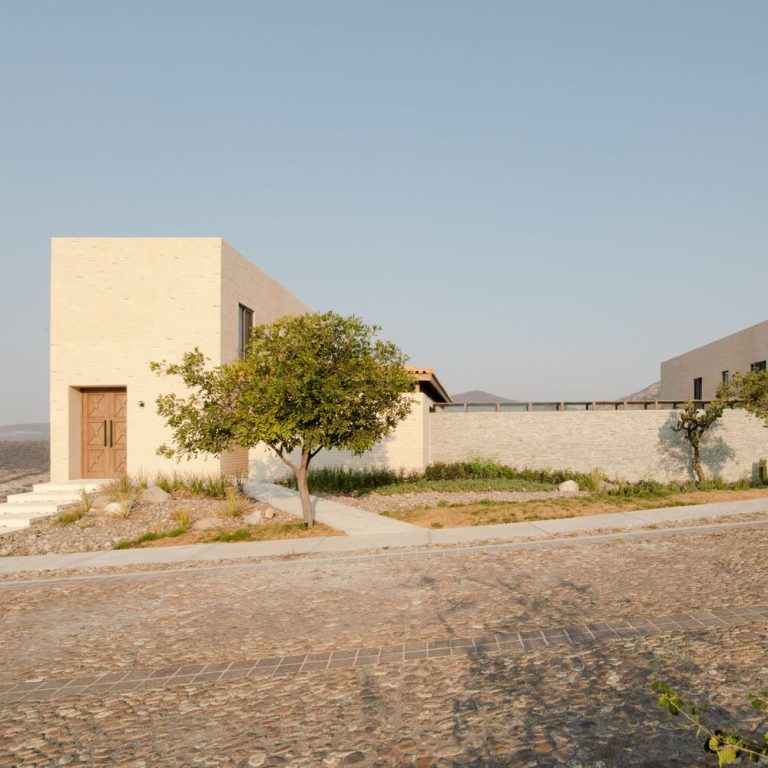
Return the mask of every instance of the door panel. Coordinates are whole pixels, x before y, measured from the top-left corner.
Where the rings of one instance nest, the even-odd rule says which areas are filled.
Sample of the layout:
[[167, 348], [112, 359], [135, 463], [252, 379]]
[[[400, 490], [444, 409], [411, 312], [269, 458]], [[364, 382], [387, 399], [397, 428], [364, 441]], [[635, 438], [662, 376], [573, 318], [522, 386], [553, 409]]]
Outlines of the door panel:
[[119, 477], [126, 474], [127, 444], [127, 391], [110, 391], [106, 390], [90, 391], [84, 390], [82, 394], [83, 402], [83, 423], [82, 427], [83, 453], [82, 460], [83, 478]]

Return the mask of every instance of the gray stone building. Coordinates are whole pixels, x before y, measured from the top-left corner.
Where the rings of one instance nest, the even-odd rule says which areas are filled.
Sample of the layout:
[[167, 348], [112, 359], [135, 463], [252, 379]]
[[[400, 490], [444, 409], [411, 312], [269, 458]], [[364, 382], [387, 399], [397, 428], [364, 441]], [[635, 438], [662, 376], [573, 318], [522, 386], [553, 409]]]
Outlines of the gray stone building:
[[768, 359], [768, 320], [760, 323], [677, 356], [661, 363], [660, 399], [668, 400], [702, 399], [707, 400], [714, 398], [719, 384], [728, 380], [736, 371], [765, 370]]

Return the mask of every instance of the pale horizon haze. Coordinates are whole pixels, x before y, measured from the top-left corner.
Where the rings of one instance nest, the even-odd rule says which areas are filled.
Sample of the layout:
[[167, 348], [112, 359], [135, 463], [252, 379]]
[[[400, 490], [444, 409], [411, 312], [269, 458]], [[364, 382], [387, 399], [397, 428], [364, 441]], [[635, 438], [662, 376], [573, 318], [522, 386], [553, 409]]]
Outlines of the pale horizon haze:
[[767, 319], [768, 207], [768, 4], [761, 2], [485, 2], [423, 1], [130, 2], [4, 0], [0, 7], [0, 227], [3, 237], [0, 259], [0, 424], [48, 421], [49, 259], [52, 236], [220, 236], [314, 309], [358, 314], [403, 348], [414, 365], [434, 368], [449, 393], [478, 389], [521, 401], [617, 399], [658, 380], [660, 361]]

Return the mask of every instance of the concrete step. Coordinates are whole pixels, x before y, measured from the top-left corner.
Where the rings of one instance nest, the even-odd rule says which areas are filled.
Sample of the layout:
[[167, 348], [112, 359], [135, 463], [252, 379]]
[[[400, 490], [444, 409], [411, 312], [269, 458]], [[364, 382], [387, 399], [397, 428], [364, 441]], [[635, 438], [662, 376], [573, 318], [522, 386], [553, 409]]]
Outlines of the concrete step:
[[28, 522], [25, 524], [0, 524], [0, 536], [9, 533], [28, 527]]
[[28, 493], [10, 494], [7, 497], [7, 503], [12, 504], [40, 503], [53, 504], [66, 504], [80, 501], [80, 493], [64, 492], [26, 492]]
[[30, 522], [47, 518], [57, 513], [55, 508], [52, 512], [50, 509], [42, 510], [29, 510], [26, 504], [22, 510], [17, 506], [10, 509], [0, 507], [0, 526], [9, 526], [24, 527], [28, 526]]
[[89, 493], [97, 490], [104, 485], [112, 482], [107, 479], [88, 480], [84, 479], [77, 479], [65, 481], [41, 483], [33, 485], [33, 492], [73, 492], [78, 493], [82, 487]]

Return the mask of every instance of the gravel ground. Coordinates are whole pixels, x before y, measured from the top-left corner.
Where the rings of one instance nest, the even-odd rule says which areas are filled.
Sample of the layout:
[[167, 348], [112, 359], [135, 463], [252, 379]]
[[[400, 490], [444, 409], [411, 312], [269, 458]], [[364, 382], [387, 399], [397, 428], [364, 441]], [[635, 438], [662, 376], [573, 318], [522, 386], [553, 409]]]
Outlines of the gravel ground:
[[[0, 766], [335, 766], [439, 768], [514, 766], [704, 768], [708, 762], [695, 735], [657, 707], [649, 685], [655, 675], [672, 683], [688, 696], [712, 702], [715, 721], [751, 726], [757, 722], [746, 701], [746, 692], [768, 687], [768, 619], [759, 614], [734, 625], [607, 639], [576, 647], [534, 647], [518, 656], [477, 652], [460, 656], [215, 682], [233, 660], [488, 635], [589, 622], [633, 620], [716, 607], [742, 608], [767, 601], [768, 528], [688, 532], [672, 536], [580, 543], [525, 550], [493, 551], [469, 548], [435, 557], [326, 558], [317, 562], [122, 575], [116, 578], [0, 585]], [[171, 687], [150, 681], [134, 691], [80, 695], [76, 690], [55, 701], [19, 700], [6, 690], [18, 681], [156, 669], [158, 679], [168, 666], [207, 663], [212, 671], [193, 684]]]
[[589, 496], [588, 492], [563, 494], [557, 491], [520, 492], [502, 491], [483, 491], [481, 492], [423, 492], [385, 495], [376, 493], [370, 493], [358, 497], [329, 494], [320, 494], [325, 498], [372, 512], [379, 513], [431, 507], [436, 507], [439, 503], [452, 504], [473, 504], [481, 500], [522, 502], [534, 500], [564, 498], [579, 496]]
[[[3, 535], [0, 539], [0, 556], [29, 555], [38, 554], [111, 550], [118, 541], [136, 538], [149, 531], [158, 530], [170, 530], [178, 526], [170, 517], [179, 510], [187, 510], [195, 522], [205, 518], [221, 518], [222, 531], [243, 527], [242, 519], [222, 517], [226, 502], [222, 500], [192, 497], [173, 497], [162, 503], [150, 503], [139, 500], [128, 518], [104, 511], [103, 506], [109, 499], [102, 496], [94, 496], [94, 508], [79, 521], [64, 525], [56, 522], [56, 516], [35, 522], [27, 528]], [[244, 517], [256, 511], [274, 515], [270, 522], [288, 522], [297, 519], [290, 514], [274, 509], [262, 502], [249, 500], [244, 502]], [[62, 508], [60, 512], [75, 508]]]

